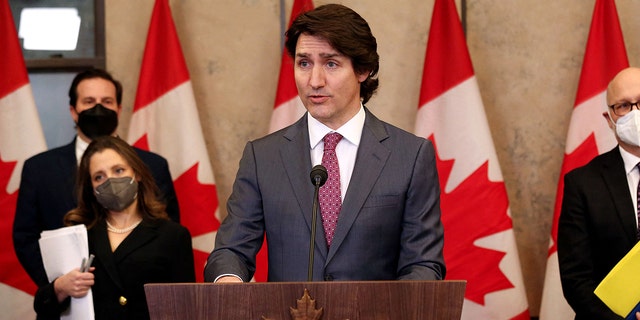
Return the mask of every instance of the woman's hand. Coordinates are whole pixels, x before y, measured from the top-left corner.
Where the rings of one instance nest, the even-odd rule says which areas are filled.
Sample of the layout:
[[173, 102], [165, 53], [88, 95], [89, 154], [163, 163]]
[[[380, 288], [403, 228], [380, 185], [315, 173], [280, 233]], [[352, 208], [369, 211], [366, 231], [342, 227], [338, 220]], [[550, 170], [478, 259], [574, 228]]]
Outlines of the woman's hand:
[[80, 298], [86, 296], [89, 290], [94, 283], [94, 275], [92, 272], [96, 267], [91, 267], [88, 272], [80, 272], [78, 268], [73, 270], [66, 274], [54, 280], [54, 288], [58, 301], [61, 302], [68, 297]]

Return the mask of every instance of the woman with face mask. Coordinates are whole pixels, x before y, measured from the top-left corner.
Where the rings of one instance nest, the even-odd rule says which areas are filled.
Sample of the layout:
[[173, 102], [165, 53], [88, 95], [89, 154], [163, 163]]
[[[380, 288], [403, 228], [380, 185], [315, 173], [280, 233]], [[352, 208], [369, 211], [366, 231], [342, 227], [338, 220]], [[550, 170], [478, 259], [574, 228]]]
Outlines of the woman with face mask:
[[190, 233], [186, 228], [169, 220], [163, 203], [159, 200], [157, 187], [150, 172], [131, 146], [119, 138], [110, 136], [96, 137], [90, 144], [81, 159], [77, 174], [77, 186], [78, 206], [64, 216], [65, 225], [85, 224], [88, 230], [89, 252], [95, 256], [92, 267], [86, 272], [76, 269], [60, 277], [38, 290], [34, 304], [39, 319], [56, 318], [69, 307], [70, 297], [84, 297], [91, 288], [96, 319], [149, 319], [143, 285], [147, 283], [180, 282], [195, 282], [194, 264]]

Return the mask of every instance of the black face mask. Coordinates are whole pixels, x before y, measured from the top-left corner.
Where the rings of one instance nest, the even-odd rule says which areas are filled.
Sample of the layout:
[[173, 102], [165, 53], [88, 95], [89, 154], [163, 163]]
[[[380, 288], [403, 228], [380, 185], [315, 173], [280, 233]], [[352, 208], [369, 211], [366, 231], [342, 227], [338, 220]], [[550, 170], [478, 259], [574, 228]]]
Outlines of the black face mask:
[[100, 104], [96, 104], [94, 107], [83, 111], [79, 113], [78, 122], [77, 124], [80, 129], [88, 138], [93, 139], [100, 136], [110, 135], [114, 133], [118, 123], [117, 113], [115, 111], [106, 108]]

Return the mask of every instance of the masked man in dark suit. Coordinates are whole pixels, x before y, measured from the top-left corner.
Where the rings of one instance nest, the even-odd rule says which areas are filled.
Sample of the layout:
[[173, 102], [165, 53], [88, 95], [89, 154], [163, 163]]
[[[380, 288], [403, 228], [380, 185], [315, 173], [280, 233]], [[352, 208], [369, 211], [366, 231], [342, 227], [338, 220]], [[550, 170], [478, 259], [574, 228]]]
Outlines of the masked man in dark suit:
[[[586, 165], [571, 171], [565, 175], [563, 199], [558, 231], [558, 253], [561, 278], [564, 296], [577, 315], [574, 319], [596, 319], [605, 320], [624, 319], [612, 311], [594, 294], [594, 290], [603, 279], [637, 242], [640, 237], [637, 218], [638, 191], [640, 154], [640, 110], [638, 110], [640, 99], [640, 68], [628, 68], [617, 74], [608, 86], [606, 99], [608, 110], [603, 114], [614, 133], [619, 145], [607, 152], [596, 157]], [[640, 315], [636, 313], [636, 318], [640, 320]], [[630, 286], [637, 285], [629, 282]]]
[[205, 281], [226, 282], [250, 281], [255, 271], [255, 258], [265, 235], [268, 248], [268, 281], [303, 281], [307, 279], [314, 196], [314, 188], [309, 175], [313, 166], [322, 163], [328, 170], [328, 180], [320, 189], [320, 211], [314, 251], [313, 280], [437, 280], [445, 277], [445, 265], [443, 259], [443, 229], [440, 218], [440, 193], [433, 146], [430, 142], [379, 120], [364, 106], [378, 87], [379, 58], [376, 41], [366, 21], [352, 10], [341, 5], [325, 5], [298, 16], [287, 33], [286, 48], [294, 60], [295, 79], [299, 95], [308, 112], [295, 124], [246, 145], [228, 204], [228, 214], [217, 234], [215, 248], [209, 257], [205, 272]]
[[[69, 211], [77, 206], [75, 191], [75, 181], [78, 162], [86, 148], [93, 138], [103, 135], [115, 135], [121, 109], [122, 87], [108, 72], [98, 69], [90, 69], [76, 75], [69, 90], [70, 106], [70, 114], [77, 127], [77, 136], [70, 144], [44, 152], [34, 156], [26, 161], [23, 168], [13, 229], [13, 237], [16, 254], [23, 267], [38, 286], [49, 283], [43, 265], [38, 242], [42, 231], [63, 227], [63, 216]], [[135, 148], [137, 153], [150, 169], [167, 205], [167, 212], [172, 220], [179, 222], [179, 210], [176, 196], [166, 159], [156, 154]]]

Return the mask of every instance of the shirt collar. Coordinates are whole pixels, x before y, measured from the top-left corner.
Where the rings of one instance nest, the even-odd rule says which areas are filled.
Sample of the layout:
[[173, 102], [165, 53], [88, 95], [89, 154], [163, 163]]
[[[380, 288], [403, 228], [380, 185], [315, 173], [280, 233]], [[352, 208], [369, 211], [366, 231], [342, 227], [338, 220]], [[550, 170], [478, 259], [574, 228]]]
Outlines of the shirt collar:
[[79, 165], [82, 156], [87, 148], [89, 144], [89, 143], [84, 141], [84, 140], [77, 136], [76, 135], [75, 144], [75, 153], [77, 162]]
[[343, 136], [343, 138], [352, 143], [353, 145], [358, 146], [360, 142], [366, 114], [362, 104], [357, 114], [342, 126], [336, 130], [333, 130], [314, 118], [307, 112], [308, 125], [310, 145], [313, 150], [322, 140], [325, 135], [331, 132], [337, 132]]
[[628, 174], [633, 171], [636, 166], [640, 161], [640, 158], [632, 154], [625, 150], [621, 147], [618, 147], [619, 150], [623, 160], [626, 174]]

